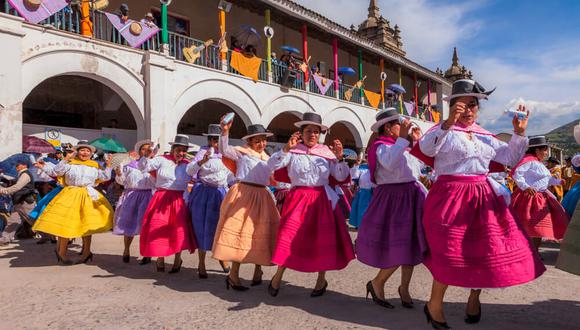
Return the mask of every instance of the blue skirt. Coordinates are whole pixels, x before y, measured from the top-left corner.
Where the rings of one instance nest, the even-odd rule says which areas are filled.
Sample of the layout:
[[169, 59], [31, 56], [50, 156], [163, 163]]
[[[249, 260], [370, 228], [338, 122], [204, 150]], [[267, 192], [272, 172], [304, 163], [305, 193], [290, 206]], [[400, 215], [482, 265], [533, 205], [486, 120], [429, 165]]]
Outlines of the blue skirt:
[[63, 187], [59, 185], [58, 185], [54, 188], [48, 193], [39, 201], [38, 202], [36, 206], [28, 215], [31, 219], [35, 220], [39, 219], [38, 218], [42, 213], [48, 204], [54, 199], [56, 195], [62, 191]]
[[566, 211], [567, 214], [571, 217], [572, 217], [574, 212], [576, 208], [576, 206], [580, 198], [580, 182], [578, 182], [567, 192], [562, 201], [562, 205]]
[[217, 226], [220, 216], [220, 208], [226, 192], [226, 188], [221, 187], [217, 188], [201, 183], [197, 183], [193, 188], [188, 200], [188, 206], [191, 214], [193, 227], [199, 249], [205, 251], [211, 251]]
[[364, 214], [369, 206], [372, 196], [372, 189], [360, 189], [356, 194], [353, 200], [349, 220], [349, 224], [355, 228], [359, 228]]

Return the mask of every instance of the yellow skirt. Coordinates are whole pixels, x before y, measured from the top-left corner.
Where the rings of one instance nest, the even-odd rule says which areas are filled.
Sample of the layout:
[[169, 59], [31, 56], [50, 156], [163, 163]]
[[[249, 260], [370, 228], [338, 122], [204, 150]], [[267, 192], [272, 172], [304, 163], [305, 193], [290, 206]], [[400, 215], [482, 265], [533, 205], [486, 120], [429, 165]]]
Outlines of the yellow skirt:
[[76, 238], [109, 231], [112, 228], [114, 211], [109, 203], [102, 194], [98, 193], [100, 198], [94, 202], [88, 194], [87, 188], [81, 187], [67, 186], [49, 203], [33, 226], [33, 230], [50, 234], [56, 236], [66, 238]]
[[220, 211], [220, 218], [218, 223], [212, 250], [214, 258], [218, 260], [257, 264], [267, 266], [272, 264], [271, 260], [276, 240], [280, 217], [272, 195], [265, 187], [257, 187], [241, 183], [233, 185], [224, 198]]

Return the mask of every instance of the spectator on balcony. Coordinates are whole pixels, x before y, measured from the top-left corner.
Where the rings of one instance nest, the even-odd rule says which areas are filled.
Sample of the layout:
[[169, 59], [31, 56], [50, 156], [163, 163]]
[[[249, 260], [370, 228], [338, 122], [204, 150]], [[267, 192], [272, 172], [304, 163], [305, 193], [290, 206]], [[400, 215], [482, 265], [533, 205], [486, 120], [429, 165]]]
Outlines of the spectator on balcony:
[[122, 23], [126, 23], [129, 19], [128, 14], [129, 16], [129, 7], [127, 4], [123, 3], [124, 4], [121, 4], [119, 8], [119, 12], [117, 14], [119, 17]]
[[271, 60], [273, 64], [278, 64], [277, 54], [275, 52], [271, 52]]
[[145, 16], [143, 22], [147, 27], [152, 28], [156, 28], [157, 26], [155, 22], [155, 19], [152, 13], [150, 12], [148, 12]]

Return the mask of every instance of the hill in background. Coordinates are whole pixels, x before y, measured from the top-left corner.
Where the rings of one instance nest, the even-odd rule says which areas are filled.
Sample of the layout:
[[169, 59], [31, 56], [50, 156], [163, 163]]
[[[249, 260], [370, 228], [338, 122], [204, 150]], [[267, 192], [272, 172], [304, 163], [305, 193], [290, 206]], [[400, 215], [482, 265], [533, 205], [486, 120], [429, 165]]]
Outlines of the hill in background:
[[547, 139], [550, 143], [555, 144], [559, 147], [565, 149], [564, 153], [568, 156], [572, 156], [580, 152], [580, 145], [576, 141], [573, 135], [573, 127], [577, 125], [580, 119], [578, 119], [557, 128], [546, 134]]

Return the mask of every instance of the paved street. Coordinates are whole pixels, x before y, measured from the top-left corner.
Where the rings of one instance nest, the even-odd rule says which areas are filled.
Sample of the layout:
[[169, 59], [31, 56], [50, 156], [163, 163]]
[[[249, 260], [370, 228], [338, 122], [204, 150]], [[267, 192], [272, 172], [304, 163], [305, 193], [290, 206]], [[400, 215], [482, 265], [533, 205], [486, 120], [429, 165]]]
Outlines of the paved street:
[[[387, 288], [389, 301], [397, 306], [395, 310], [385, 310], [364, 299], [365, 284], [376, 271], [354, 260], [345, 270], [328, 274], [330, 293], [320, 298], [308, 297], [316, 275], [288, 271], [279, 296], [273, 299], [266, 292], [267, 282], [246, 292], [225, 291], [225, 274], [218, 271], [219, 265], [213, 260], [209, 262], [210, 279], [198, 280], [196, 271], [197, 255], [186, 255], [183, 271], [179, 274], [155, 273], [153, 265], [139, 266], [133, 257], [129, 265], [121, 263], [122, 239], [108, 234], [94, 236], [94, 261], [88, 265], [65, 267], [55, 265], [54, 245], [37, 245], [31, 239], [0, 249], [0, 329], [31, 329], [35, 328], [118, 329], [138, 328], [143, 329], [252, 329], [341, 328], [428, 329], [422, 309], [430, 288], [430, 275], [423, 265], [417, 268], [411, 289], [417, 306], [414, 310], [406, 310], [401, 307], [397, 294], [399, 272]], [[548, 272], [535, 282], [514, 288], [484, 291], [483, 321], [478, 326], [468, 326], [463, 323], [464, 303], [468, 293], [466, 289], [452, 288], [448, 291], [447, 319], [455, 329], [580, 329], [580, 278], [552, 268], [558, 252], [552, 247], [542, 251], [549, 268]], [[241, 275], [246, 279], [251, 279], [252, 267], [244, 266]], [[267, 267], [265, 271], [265, 280], [273, 274], [274, 267]]]

